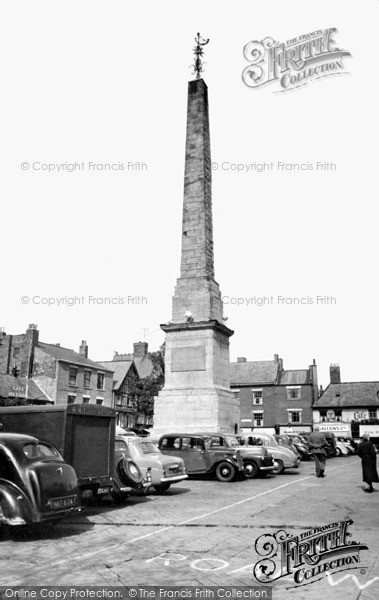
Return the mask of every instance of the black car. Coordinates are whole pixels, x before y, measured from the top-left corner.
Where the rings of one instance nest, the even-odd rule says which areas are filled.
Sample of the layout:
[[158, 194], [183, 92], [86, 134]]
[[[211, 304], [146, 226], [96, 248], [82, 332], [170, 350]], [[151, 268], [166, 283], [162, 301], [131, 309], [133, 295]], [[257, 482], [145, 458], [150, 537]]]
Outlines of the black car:
[[66, 463], [56, 448], [31, 436], [20, 434], [5, 433], [0, 435], [0, 530], [6, 525], [15, 526], [29, 525], [61, 518], [80, 509], [78, 481], [74, 469]]
[[237, 442], [237, 447], [230, 448], [217, 445], [212, 445], [212, 439], [211, 434], [183, 433], [173, 433], [162, 436], [159, 441], [159, 448], [163, 454], [183, 458], [187, 475], [203, 475], [208, 474], [214, 476], [221, 482], [231, 482], [239, 475], [243, 475], [245, 470], [240, 447]]

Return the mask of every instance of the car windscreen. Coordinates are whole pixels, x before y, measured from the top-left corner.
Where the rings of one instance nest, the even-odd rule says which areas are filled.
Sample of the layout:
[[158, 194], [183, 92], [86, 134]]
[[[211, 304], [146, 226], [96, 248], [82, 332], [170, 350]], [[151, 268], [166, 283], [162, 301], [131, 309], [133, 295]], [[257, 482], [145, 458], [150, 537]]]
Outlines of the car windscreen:
[[139, 447], [144, 454], [150, 454], [160, 452], [156, 445], [152, 442], [146, 442], [144, 441], [139, 443]]

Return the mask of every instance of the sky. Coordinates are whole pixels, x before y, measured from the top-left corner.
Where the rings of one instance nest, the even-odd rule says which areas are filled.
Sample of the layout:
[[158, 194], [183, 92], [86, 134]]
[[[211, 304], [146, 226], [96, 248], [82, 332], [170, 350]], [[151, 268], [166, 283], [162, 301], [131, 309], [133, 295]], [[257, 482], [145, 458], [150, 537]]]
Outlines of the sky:
[[[343, 381], [379, 380], [378, 327], [376, 168], [378, 85], [374, 70], [379, 2], [371, 0], [361, 3], [342, 0], [295, 1], [185, 2], [147, 0], [139, 4], [124, 0], [40, 1], [18, 0], [5, 7], [2, 55], [9, 57], [1, 69], [6, 100], [2, 126], [4, 186], [0, 216], [2, 248], [0, 323], [7, 333], [24, 333], [29, 323], [37, 323], [41, 340], [76, 349], [86, 339], [92, 360], [111, 360], [114, 352], [132, 352], [133, 342], [145, 339], [153, 351], [165, 341], [159, 325], [170, 320], [175, 281], [179, 278], [187, 91], [195, 35], [199, 30], [206, 39], [204, 80], [208, 84], [213, 168], [213, 212], [216, 280], [220, 284], [228, 326], [235, 331], [230, 341], [231, 361], [242, 355], [249, 360], [269, 360], [279, 353], [287, 369], [304, 369], [316, 359], [321, 385], [327, 386], [329, 363], [339, 363]], [[335, 26], [337, 45], [352, 55], [344, 58], [342, 74], [311, 81], [308, 85], [281, 94], [279, 82], [256, 88], [245, 86], [241, 74], [248, 65], [242, 50], [247, 43], [269, 37], [279, 42]], [[300, 171], [276, 168], [278, 164], [311, 164], [314, 168]], [[245, 166], [273, 162], [275, 169], [258, 172]], [[334, 163], [333, 170], [317, 170], [316, 163]], [[274, 298], [259, 307], [261, 297]], [[297, 298], [313, 300], [296, 305]], [[318, 303], [317, 297], [334, 299]], [[112, 171], [101, 167], [112, 163]]]

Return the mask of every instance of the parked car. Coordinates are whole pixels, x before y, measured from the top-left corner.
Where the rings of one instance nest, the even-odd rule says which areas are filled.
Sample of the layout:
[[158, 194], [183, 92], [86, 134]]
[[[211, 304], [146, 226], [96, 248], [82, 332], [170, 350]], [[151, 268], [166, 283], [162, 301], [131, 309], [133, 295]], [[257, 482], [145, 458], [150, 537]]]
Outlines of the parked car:
[[153, 442], [146, 438], [139, 437], [117, 436], [117, 440], [122, 439], [127, 446], [129, 453], [141, 470], [150, 469], [151, 475], [151, 484], [157, 492], [162, 493], [166, 492], [172, 484], [180, 482], [188, 478], [183, 459], [179, 457], [175, 458], [164, 455]]
[[336, 456], [345, 456], [349, 455], [349, 451], [347, 445], [342, 441], [338, 438], [336, 440]]
[[301, 459], [300, 453], [298, 451], [291, 438], [284, 434], [278, 434], [274, 436], [277, 443], [281, 446], [288, 448], [297, 455]]
[[300, 455], [301, 460], [310, 460], [312, 457], [307, 441], [302, 435], [293, 433], [285, 434], [291, 441]]
[[238, 475], [243, 475], [245, 470], [242, 458], [240, 447], [227, 447], [213, 446], [210, 434], [184, 433], [172, 433], [161, 436], [159, 443], [159, 448], [163, 454], [170, 455], [171, 457], [182, 458], [188, 475], [210, 475], [214, 476], [221, 482], [230, 482], [235, 479]]
[[289, 448], [278, 443], [273, 435], [263, 434], [256, 432], [251, 433], [240, 434], [238, 437], [244, 445], [253, 446], [264, 446], [273, 457], [274, 463], [274, 468], [272, 472], [275, 474], [281, 474], [285, 469], [294, 468], [298, 468], [300, 463], [300, 457]]
[[269, 473], [273, 473], [275, 467], [273, 458], [268, 449], [261, 446], [256, 446], [252, 447], [244, 444], [241, 449], [240, 437], [232, 434], [211, 433], [207, 434], [211, 437], [211, 447], [231, 448], [229, 449], [239, 448], [242, 456], [245, 477], [249, 479], [253, 479], [259, 476], [264, 477]]
[[146, 491], [151, 485], [151, 466], [139, 462], [139, 453], [130, 449], [130, 447], [122, 435], [115, 438], [115, 465], [113, 485], [113, 489], [112, 494], [115, 500], [121, 501], [125, 500], [133, 490], [140, 491]]
[[0, 435], [0, 530], [6, 525], [17, 526], [34, 524], [61, 518], [80, 509], [78, 480], [73, 467], [66, 463], [56, 448], [31, 436], [20, 434], [5, 433]]
[[337, 439], [343, 442], [347, 448], [349, 452], [349, 454], [356, 454], [357, 452], [357, 448], [358, 444], [350, 437], [338, 437]]

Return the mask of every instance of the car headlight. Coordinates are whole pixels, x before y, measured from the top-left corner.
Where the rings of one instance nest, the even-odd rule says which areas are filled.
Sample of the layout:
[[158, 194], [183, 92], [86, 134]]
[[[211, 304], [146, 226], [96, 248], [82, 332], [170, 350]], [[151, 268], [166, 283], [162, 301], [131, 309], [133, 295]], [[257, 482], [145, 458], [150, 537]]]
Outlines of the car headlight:
[[136, 466], [132, 463], [130, 463], [129, 466], [130, 471], [133, 476], [138, 477], [139, 477], [139, 472]]

